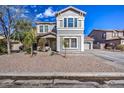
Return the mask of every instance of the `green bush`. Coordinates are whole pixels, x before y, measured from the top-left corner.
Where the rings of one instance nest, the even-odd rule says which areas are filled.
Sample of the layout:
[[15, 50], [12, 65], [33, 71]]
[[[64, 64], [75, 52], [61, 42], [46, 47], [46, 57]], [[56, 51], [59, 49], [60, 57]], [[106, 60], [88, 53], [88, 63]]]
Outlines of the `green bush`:
[[117, 45], [116, 49], [119, 50], [124, 51], [124, 45], [119, 44], [121, 45]]
[[31, 48], [26, 48], [24, 51], [28, 54], [32, 53], [31, 52]]
[[1, 39], [0, 42], [0, 55], [3, 54], [7, 53], [7, 45], [5, 40], [3, 39]]

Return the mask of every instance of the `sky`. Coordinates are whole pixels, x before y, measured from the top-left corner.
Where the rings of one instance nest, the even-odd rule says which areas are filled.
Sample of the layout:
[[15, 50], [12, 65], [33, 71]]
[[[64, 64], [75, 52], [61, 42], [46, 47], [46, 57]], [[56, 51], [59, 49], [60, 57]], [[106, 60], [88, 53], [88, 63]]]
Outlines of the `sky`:
[[[109, 6], [105, 5], [71, 5], [73, 6], [80, 9], [81, 10], [86, 12], [87, 14], [85, 16], [85, 28], [84, 32], [86, 36], [87, 35], [94, 29], [105, 29], [109, 30], [108, 29], [112, 30], [116, 29], [117, 31], [117, 29], [122, 30], [124, 29], [124, 6], [114, 5], [107, 5]], [[56, 21], [55, 14], [58, 11], [64, 8], [68, 7], [68, 5], [39, 5], [41, 6], [37, 5], [31, 5], [23, 7], [25, 8], [25, 12], [22, 14], [20, 15], [23, 17], [27, 17], [33, 20], [33, 22], [40, 21], [45, 21], [50, 22], [48, 21], [52, 22], [51, 21], [53, 22]]]

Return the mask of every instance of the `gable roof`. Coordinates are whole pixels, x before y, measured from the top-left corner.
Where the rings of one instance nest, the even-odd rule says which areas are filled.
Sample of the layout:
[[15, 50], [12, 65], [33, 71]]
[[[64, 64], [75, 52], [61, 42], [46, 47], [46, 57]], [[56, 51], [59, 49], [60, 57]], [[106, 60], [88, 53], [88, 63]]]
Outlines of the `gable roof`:
[[124, 30], [114, 30], [102, 29], [93, 29], [88, 36], [89, 36], [94, 32], [114, 32], [112, 31], [120, 32], [124, 32]]
[[51, 35], [55, 38], [56, 38], [56, 33], [54, 32], [50, 32], [46, 33], [38, 33], [37, 36], [39, 37], [43, 37]]
[[91, 31], [99, 31], [103, 32], [101, 31], [107, 32], [111, 32], [115, 31], [120, 32], [124, 32], [124, 30], [115, 30], [117, 29], [113, 30], [109, 30], [105, 29], [107, 30], [103, 29], [94, 29]]
[[83, 38], [85, 39], [83, 40], [87, 41], [91, 41], [95, 40], [91, 37], [87, 36]]
[[62, 13], [68, 10], [73, 10], [77, 12], [84, 14], [82, 15], [87, 15], [85, 14], [87, 13], [79, 9], [72, 6], [70, 6], [61, 10], [56, 13], [56, 15], [57, 17], [59, 13]]

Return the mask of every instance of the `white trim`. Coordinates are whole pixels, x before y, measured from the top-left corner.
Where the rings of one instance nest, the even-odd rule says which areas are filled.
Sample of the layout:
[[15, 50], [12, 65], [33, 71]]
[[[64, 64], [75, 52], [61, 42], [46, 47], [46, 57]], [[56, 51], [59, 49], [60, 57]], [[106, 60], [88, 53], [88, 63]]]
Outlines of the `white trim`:
[[[71, 48], [71, 47], [65, 49], [67, 49], [78, 49], [79, 48], [78, 45], [78, 37], [63, 37], [63, 42], [65, 38], [72, 39], [72, 38], [76, 38], [77, 42], [77, 47], [75, 48]], [[71, 40], [69, 40], [69, 45], [71, 45]], [[62, 49], [64, 49], [66, 48], [64, 46], [63, 44]]]
[[57, 44], [56, 42], [57, 47], [57, 51], [60, 51], [60, 37], [58, 35], [57, 38], [56, 37], [57, 40]]
[[86, 14], [87, 13], [79, 9], [72, 6], [70, 6], [68, 7], [63, 9], [57, 12], [57, 14], [61, 13], [63, 11], [67, 10], [71, 8], [82, 13], [82, 14]]
[[81, 36], [81, 51], [84, 51], [84, 36], [85, 35]]

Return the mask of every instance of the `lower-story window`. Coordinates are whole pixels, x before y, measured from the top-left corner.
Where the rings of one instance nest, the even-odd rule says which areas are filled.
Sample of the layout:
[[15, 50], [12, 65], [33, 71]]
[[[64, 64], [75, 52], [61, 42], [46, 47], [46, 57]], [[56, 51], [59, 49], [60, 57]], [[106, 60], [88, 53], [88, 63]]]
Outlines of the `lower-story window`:
[[[70, 49], [77, 48], [78, 44], [77, 42], [77, 38], [71, 38], [73, 37], [69, 38], [64, 38], [64, 43], [66, 44], [66, 48]], [[65, 49], [65, 46], [64, 47]]]

